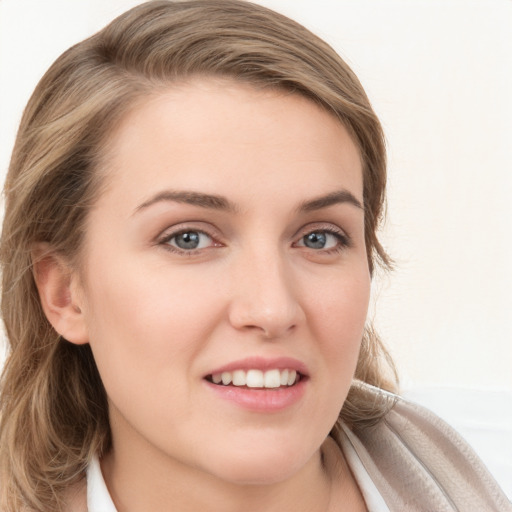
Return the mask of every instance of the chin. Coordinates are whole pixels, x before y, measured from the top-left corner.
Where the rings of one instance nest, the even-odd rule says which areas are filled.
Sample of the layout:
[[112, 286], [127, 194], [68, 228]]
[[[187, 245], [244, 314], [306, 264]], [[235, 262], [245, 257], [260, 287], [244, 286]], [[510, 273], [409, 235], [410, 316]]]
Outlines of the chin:
[[217, 463], [211, 472], [221, 479], [236, 485], [267, 485], [276, 484], [284, 481], [296, 474], [310, 462], [316, 453], [319, 453], [319, 448], [306, 451], [304, 446], [292, 447], [280, 443], [279, 445], [268, 446], [264, 448], [256, 445], [249, 449], [241, 449], [233, 451], [231, 457], [226, 454], [222, 457], [217, 459]]

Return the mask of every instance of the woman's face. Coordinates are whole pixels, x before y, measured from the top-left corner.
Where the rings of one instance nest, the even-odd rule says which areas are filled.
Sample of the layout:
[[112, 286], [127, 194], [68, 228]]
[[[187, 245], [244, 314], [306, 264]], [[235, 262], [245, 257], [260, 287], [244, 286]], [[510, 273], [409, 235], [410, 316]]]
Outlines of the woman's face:
[[365, 244], [360, 154], [345, 129], [334, 117], [299, 95], [276, 91], [260, 91], [228, 81], [202, 79], [175, 87], [148, 99], [129, 114], [111, 140], [104, 167], [106, 186], [88, 219], [80, 304], [88, 336], [109, 400], [115, 456], [122, 460], [149, 461], [206, 473], [231, 482], [278, 482], [308, 466], [335, 422], [347, 394], [356, 365], [368, 305], [370, 281]]

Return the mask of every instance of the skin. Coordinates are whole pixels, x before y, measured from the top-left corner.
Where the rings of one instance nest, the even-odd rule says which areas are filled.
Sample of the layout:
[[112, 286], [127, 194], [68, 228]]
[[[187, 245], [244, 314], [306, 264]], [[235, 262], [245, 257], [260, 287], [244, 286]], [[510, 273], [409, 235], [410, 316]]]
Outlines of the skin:
[[[90, 343], [108, 396], [114, 448], [101, 460], [104, 476], [118, 511], [365, 510], [363, 500], [336, 444], [326, 439], [346, 398], [355, 369], [368, 306], [370, 281], [364, 237], [364, 212], [347, 195], [362, 203], [362, 172], [359, 152], [344, 127], [333, 116], [301, 96], [278, 91], [264, 91], [226, 81], [204, 79], [173, 86], [144, 101], [130, 112], [111, 139], [103, 168], [106, 186], [89, 216], [81, 272], [64, 274], [56, 263], [43, 266], [38, 284], [51, 322], [72, 343]], [[293, 357], [308, 368], [302, 396], [289, 407], [270, 412], [249, 410], [217, 395], [204, 378], [217, 367], [252, 356], [267, 358]], [[183, 191], [220, 196], [230, 202], [230, 210], [164, 198], [168, 191]], [[188, 252], [178, 248], [176, 234], [184, 231], [199, 233], [201, 246]], [[337, 203], [300, 210], [302, 204], [340, 192]], [[325, 237], [325, 247], [311, 247], [304, 237], [312, 232]]]

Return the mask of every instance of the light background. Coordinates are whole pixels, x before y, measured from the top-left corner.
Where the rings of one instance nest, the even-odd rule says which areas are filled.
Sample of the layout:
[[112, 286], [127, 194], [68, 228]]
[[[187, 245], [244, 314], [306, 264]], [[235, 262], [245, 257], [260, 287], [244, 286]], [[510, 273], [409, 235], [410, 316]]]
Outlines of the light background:
[[[388, 141], [389, 163], [389, 209], [383, 238], [398, 267], [390, 277], [380, 276], [375, 283], [375, 323], [397, 362], [403, 387], [446, 416], [461, 399], [472, 414], [479, 411], [484, 420], [500, 427], [502, 460], [489, 462], [502, 469], [502, 485], [512, 494], [512, 423], [512, 92], [512, 0], [260, 0], [264, 4], [298, 20], [333, 45], [358, 74], [384, 126]], [[3, 177], [23, 107], [41, 75], [62, 51], [102, 27], [107, 21], [140, 1], [114, 0], [0, 0], [0, 172]], [[423, 390], [441, 390], [444, 397], [454, 396], [444, 405]]]

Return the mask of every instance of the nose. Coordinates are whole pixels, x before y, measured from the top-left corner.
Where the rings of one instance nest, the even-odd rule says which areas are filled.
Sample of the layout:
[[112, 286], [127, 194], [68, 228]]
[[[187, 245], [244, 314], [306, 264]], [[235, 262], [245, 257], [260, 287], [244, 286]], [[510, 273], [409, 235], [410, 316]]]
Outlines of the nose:
[[237, 263], [237, 270], [233, 273], [232, 294], [229, 310], [229, 321], [235, 329], [256, 334], [267, 339], [274, 339], [286, 337], [299, 326], [305, 316], [298, 299], [297, 283], [292, 274], [291, 270], [281, 256], [276, 252], [269, 254], [257, 254], [253, 252]]

